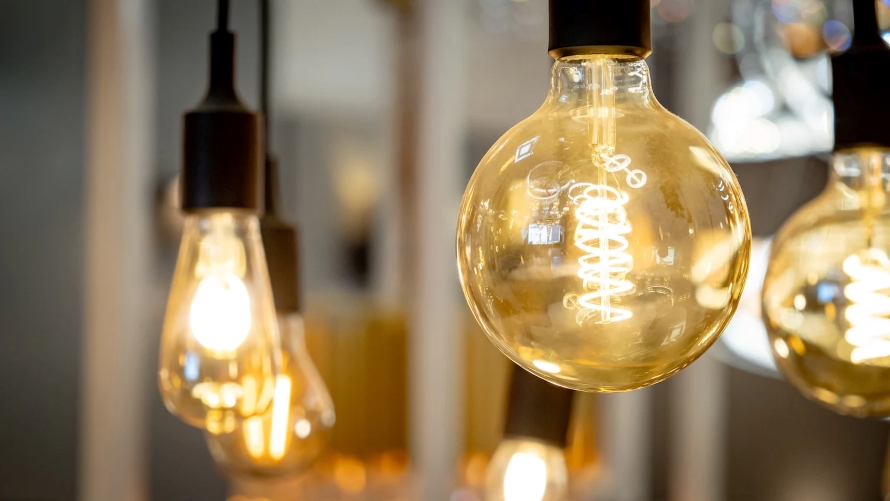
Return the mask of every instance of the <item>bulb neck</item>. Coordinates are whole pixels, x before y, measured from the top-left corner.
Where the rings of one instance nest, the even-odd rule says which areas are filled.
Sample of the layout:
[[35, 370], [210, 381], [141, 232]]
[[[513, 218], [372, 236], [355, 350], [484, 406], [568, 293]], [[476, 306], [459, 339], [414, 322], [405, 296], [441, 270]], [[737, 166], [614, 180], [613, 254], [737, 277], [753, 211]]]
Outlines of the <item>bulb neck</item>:
[[876, 189], [883, 191], [890, 191], [890, 149], [868, 148], [858, 148], [835, 152], [832, 157], [831, 181], [842, 186], [856, 191]]
[[298, 313], [289, 313], [285, 314], [279, 313], [278, 315], [281, 338], [281, 347], [283, 351], [294, 356], [300, 356], [307, 352], [305, 341], [304, 321], [302, 315]]
[[614, 54], [607, 55], [595, 54], [562, 57], [557, 60], [552, 67], [551, 86], [545, 105], [578, 109], [602, 106], [625, 108], [655, 108], [657, 104], [652, 89], [648, 65], [640, 57]]
[[885, 211], [887, 204], [887, 194], [890, 190], [890, 149], [866, 148], [859, 148], [835, 152], [832, 158], [832, 170], [828, 190], [829, 196], [835, 197], [839, 196], [841, 210], [847, 210], [864, 211], [866, 218], [876, 217]]

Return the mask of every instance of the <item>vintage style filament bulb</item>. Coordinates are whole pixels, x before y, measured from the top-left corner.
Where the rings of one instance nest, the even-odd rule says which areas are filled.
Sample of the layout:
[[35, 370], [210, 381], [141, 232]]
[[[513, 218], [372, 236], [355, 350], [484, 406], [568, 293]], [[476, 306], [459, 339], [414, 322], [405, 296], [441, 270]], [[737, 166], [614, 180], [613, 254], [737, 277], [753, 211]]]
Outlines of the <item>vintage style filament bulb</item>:
[[698, 131], [662, 107], [652, 94], [645, 57], [650, 52], [649, 1], [550, 0], [551, 53], [556, 59], [549, 96], [537, 112], [511, 129], [486, 154], [471, 179], [461, 204], [457, 238], [458, 265], [463, 291], [475, 316], [494, 343], [517, 364], [556, 384], [583, 391], [627, 391], [659, 382], [691, 363], [713, 343], [735, 312], [745, 281], [751, 238], [747, 210], [738, 182], [726, 162]]
[[764, 315], [776, 363], [785, 376], [806, 396], [838, 412], [856, 416], [890, 416], [890, 232], [890, 129], [885, 125], [890, 106], [885, 87], [890, 78], [890, 51], [881, 37], [873, 0], [854, 0], [855, 31], [850, 49], [832, 57], [835, 145], [827, 189], [786, 221], [774, 240], [762, 295]]
[[246, 419], [229, 434], [207, 434], [208, 445], [214, 459], [227, 473], [256, 477], [271, 477], [296, 475], [307, 470], [327, 446], [335, 419], [334, 407], [326, 387], [310, 358], [305, 346], [302, 316], [295, 314], [278, 316], [282, 339], [283, 363], [282, 372], [277, 378], [272, 403], [264, 415]]
[[171, 412], [189, 424], [207, 429], [211, 434], [233, 431], [241, 419], [264, 414], [272, 401], [281, 362], [279, 333], [258, 216], [262, 207], [261, 122], [258, 114], [246, 108], [239, 100], [234, 84], [234, 34], [228, 30], [228, 0], [219, 0], [218, 24], [210, 39], [210, 86], [203, 101], [184, 116], [183, 164], [180, 180], [183, 210], [186, 214], [183, 235], [168, 301], [159, 357], [159, 387], [164, 403]]
[[890, 175], [890, 148], [863, 148], [836, 152], [832, 161], [831, 179], [825, 191], [793, 216], [782, 228], [774, 241], [769, 268], [763, 290], [763, 308], [776, 362], [786, 377], [807, 396], [841, 413], [862, 416], [890, 416], [890, 238], [890, 212], [887, 205]]
[[486, 501], [562, 501], [566, 498], [568, 482], [567, 468], [563, 449], [552, 445], [532, 440], [506, 439], [499, 445], [490, 462], [486, 480]]
[[573, 392], [537, 378], [523, 369], [515, 367], [512, 374], [504, 430], [504, 438], [493, 455], [486, 472], [485, 501], [564, 501], [568, 493], [568, 475], [564, 450], [566, 446], [573, 396]]
[[218, 433], [234, 429], [237, 419], [262, 414], [271, 403], [279, 364], [278, 330], [257, 217], [233, 212], [188, 215], [185, 221], [183, 239], [170, 293], [162, 340], [160, 362], [160, 382], [161, 392], [168, 409], [188, 423]]

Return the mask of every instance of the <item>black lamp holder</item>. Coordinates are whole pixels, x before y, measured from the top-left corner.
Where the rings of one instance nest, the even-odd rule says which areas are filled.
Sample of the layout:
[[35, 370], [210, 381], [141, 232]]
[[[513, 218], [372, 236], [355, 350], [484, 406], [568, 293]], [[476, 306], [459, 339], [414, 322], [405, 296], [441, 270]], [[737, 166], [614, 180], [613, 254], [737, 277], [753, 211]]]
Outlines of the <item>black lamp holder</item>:
[[276, 310], [282, 314], [292, 314], [300, 311], [298, 233], [295, 228], [280, 216], [279, 180], [277, 162], [270, 150], [268, 137], [269, 125], [269, 96], [270, 20], [270, 0], [260, 0], [260, 42], [261, 47], [260, 70], [260, 101], [266, 135], [264, 197], [264, 214], [260, 220], [261, 237], [264, 245]]
[[183, 163], [181, 181], [182, 209], [188, 213], [219, 209], [240, 210], [259, 214], [263, 208], [262, 191], [263, 171], [260, 167], [261, 163], [263, 132], [259, 114], [247, 108], [240, 99], [235, 87], [235, 35], [228, 30], [229, 0], [218, 0], [217, 28], [210, 36], [210, 78], [208, 90], [200, 105], [184, 114]]
[[890, 113], [890, 95], [886, 92], [890, 81], [890, 51], [880, 33], [874, 0], [854, 0], [854, 33], [851, 45], [846, 51], [832, 56], [832, 66], [835, 136], [835, 151], [864, 147], [875, 147], [890, 148], [890, 127], [886, 124]]
[[652, 51], [650, 16], [650, 0], [549, 0], [549, 15], [550, 31], [549, 52], [554, 59], [575, 55], [608, 54], [626, 55], [643, 58], [647, 57]]
[[574, 391], [554, 385], [514, 365], [511, 380], [504, 434], [505, 438], [520, 438], [538, 440], [563, 449], [566, 445]]

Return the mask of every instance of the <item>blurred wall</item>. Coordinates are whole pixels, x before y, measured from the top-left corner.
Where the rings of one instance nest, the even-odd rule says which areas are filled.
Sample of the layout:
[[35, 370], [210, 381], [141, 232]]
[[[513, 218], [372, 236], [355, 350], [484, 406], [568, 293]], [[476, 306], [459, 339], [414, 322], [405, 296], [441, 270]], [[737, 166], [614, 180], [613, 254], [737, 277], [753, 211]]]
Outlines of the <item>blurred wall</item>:
[[0, 398], [0, 499], [73, 500], [76, 492], [77, 422], [82, 328], [83, 250], [83, 191], [85, 156], [86, 1], [79, 0], [0, 0], [0, 222]]

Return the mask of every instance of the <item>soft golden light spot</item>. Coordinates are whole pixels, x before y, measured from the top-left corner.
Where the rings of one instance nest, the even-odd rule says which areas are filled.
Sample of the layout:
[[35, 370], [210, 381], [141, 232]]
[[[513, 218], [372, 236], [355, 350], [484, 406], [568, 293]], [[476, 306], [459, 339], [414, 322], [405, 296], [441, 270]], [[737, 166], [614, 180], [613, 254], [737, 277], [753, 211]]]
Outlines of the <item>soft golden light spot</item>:
[[348, 494], [359, 494], [364, 490], [366, 483], [366, 472], [364, 464], [357, 458], [350, 456], [344, 456], [338, 460], [334, 468], [334, 480], [337, 486], [344, 492]]
[[465, 480], [467, 485], [471, 487], [480, 487], [484, 486], [487, 468], [488, 468], [488, 458], [485, 454], [479, 453], [474, 453], [467, 460], [465, 470]]

